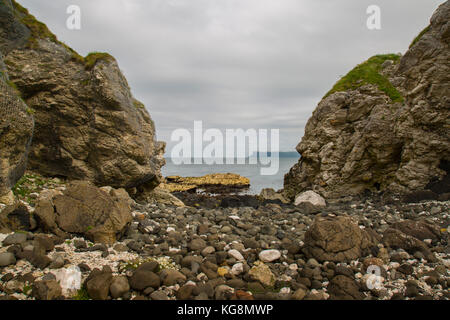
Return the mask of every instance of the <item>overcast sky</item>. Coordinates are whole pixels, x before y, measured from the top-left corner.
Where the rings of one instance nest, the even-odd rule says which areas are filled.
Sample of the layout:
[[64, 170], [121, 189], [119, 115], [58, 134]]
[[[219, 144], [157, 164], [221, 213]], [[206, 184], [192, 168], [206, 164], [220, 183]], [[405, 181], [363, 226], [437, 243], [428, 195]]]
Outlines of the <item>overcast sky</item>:
[[[104, 51], [113, 55], [127, 78], [135, 97], [145, 104], [156, 124], [158, 139], [168, 142], [168, 153], [174, 144], [170, 142], [171, 131], [178, 128], [193, 129], [193, 120], [202, 120], [205, 128], [280, 129], [280, 150], [292, 152], [303, 135], [305, 124], [319, 101], [338, 79], [356, 65], [375, 54], [405, 52], [411, 41], [428, 23], [433, 12], [444, 0], [193, 0], [17, 0], [44, 23], [63, 41], [83, 55], [93, 51]], [[381, 8], [381, 30], [368, 30], [366, 8], [373, 3]], [[66, 26], [68, 5], [78, 5], [81, 9], [81, 30], [69, 30]]]

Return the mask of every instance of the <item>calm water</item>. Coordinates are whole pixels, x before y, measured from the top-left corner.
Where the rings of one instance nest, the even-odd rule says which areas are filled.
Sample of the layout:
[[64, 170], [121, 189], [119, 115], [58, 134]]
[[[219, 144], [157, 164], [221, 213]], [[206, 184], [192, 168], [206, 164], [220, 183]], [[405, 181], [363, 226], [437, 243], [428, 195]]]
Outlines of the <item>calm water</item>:
[[251, 164], [239, 165], [236, 164], [232, 165], [208, 165], [204, 164], [200, 165], [175, 165], [170, 158], [166, 158], [167, 163], [162, 169], [162, 174], [165, 176], [175, 175], [182, 176], [203, 176], [207, 174], [218, 173], [235, 173], [250, 179], [251, 186], [247, 193], [252, 194], [259, 194], [262, 189], [267, 188], [272, 188], [275, 190], [281, 189], [283, 185], [284, 176], [296, 162], [297, 163], [299, 158], [279, 158], [279, 169], [277, 174], [272, 176], [262, 176], [260, 173], [260, 165], [249, 165]]

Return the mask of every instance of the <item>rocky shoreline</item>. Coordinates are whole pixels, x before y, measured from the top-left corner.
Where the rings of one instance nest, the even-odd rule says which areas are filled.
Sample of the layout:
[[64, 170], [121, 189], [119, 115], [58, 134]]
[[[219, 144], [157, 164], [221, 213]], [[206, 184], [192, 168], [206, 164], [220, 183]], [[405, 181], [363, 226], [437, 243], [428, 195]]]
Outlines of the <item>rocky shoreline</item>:
[[450, 1], [441, 5], [430, 20], [430, 26], [415, 39], [405, 55], [377, 55], [359, 65], [339, 81], [321, 102], [306, 126], [304, 138], [297, 149], [302, 159], [286, 174], [283, 191], [264, 189], [259, 196], [239, 194], [250, 184], [247, 178], [231, 174], [215, 174], [202, 177], [161, 177], [165, 143], [156, 139], [155, 125], [144, 105], [133, 97], [127, 81], [114, 58], [108, 54], [93, 52], [83, 57], [58, 40], [51, 31], [14, 0], [6, 0], [0, 8], [0, 151], [0, 300], [432, 300], [449, 300], [450, 256], [449, 236], [450, 216], [448, 72], [450, 28]]
[[[39, 227], [34, 230], [0, 235], [0, 299], [57, 299], [190, 300], [257, 300], [261, 299], [282, 300], [318, 300], [337, 299], [378, 300], [399, 299], [449, 299], [450, 266], [450, 252], [448, 227], [450, 223], [450, 201], [422, 201], [415, 203], [405, 203], [400, 199], [377, 199], [328, 201], [325, 207], [305, 201], [296, 205], [263, 201], [255, 195], [253, 207], [243, 201], [232, 207], [219, 206], [215, 208], [140, 203], [130, 200], [132, 219], [119, 239], [108, 244], [96, 244], [88, 239], [89, 235], [69, 234], [65, 237], [43, 232]], [[54, 189], [55, 184], [45, 184], [31, 203], [20, 200], [39, 222], [37, 208], [43, 195]], [[79, 270], [81, 274], [80, 288], [72, 291], [64, 287], [65, 270]], [[55, 188], [65, 193], [67, 186], [60, 182]], [[368, 271], [378, 271], [371, 277]]]

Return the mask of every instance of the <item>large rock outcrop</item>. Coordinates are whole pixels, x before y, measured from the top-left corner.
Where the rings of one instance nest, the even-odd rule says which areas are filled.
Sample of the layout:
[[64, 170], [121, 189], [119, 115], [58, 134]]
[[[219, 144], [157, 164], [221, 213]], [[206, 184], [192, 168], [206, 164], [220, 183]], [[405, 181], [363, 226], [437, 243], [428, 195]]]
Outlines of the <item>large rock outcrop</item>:
[[133, 98], [126, 80], [113, 56], [102, 53], [93, 53], [84, 58], [62, 43], [49, 31], [45, 25], [39, 22], [14, 0], [1, 10], [2, 19], [0, 26], [0, 47], [11, 81], [16, 85], [27, 105], [35, 111], [35, 131], [29, 157], [29, 168], [45, 175], [60, 176], [75, 180], [87, 180], [99, 185], [129, 188], [145, 185], [156, 186], [160, 178], [160, 168], [164, 163], [163, 155], [165, 143], [156, 141], [154, 124], [143, 104]]
[[44, 231], [51, 232], [60, 236], [65, 237], [69, 234], [80, 234], [95, 242], [107, 243], [110, 244], [115, 242], [121, 235], [124, 231], [126, 226], [132, 221], [131, 206], [132, 201], [127, 192], [123, 189], [114, 189], [110, 187], [106, 187], [98, 188], [87, 182], [81, 181], [73, 181], [64, 192], [54, 191], [50, 190], [46, 193], [42, 193], [36, 205], [35, 215], [39, 225]]
[[430, 189], [436, 193], [450, 193], [450, 186], [448, 174], [450, 161], [450, 105], [449, 101], [450, 91], [450, 49], [450, 2], [447, 1], [439, 7], [431, 19], [430, 26], [416, 38], [410, 48], [402, 57], [395, 55], [378, 55], [358, 66], [338, 82], [319, 104], [306, 126], [304, 136], [297, 148], [302, 157], [285, 177], [285, 194], [292, 199], [300, 192], [312, 189], [326, 197], [336, 197], [359, 194], [367, 191], [391, 191], [395, 193], [405, 193], [418, 190]]
[[27, 160], [33, 133], [34, 123], [33, 117], [30, 110], [27, 106], [20, 98], [14, 86], [10, 81], [0, 53], [0, 203], [12, 205], [14, 201], [14, 197], [12, 193], [11, 189], [23, 174], [26, 168]]

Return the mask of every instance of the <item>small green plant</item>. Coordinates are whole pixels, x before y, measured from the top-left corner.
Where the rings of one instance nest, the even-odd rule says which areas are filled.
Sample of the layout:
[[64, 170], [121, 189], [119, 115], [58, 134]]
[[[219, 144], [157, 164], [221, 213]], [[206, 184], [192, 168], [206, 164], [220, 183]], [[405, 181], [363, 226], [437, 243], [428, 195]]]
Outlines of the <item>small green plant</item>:
[[31, 108], [27, 107], [26, 110], [27, 113], [31, 115], [35, 114], [35, 110]]
[[365, 62], [357, 66], [345, 76], [341, 78], [325, 96], [324, 99], [333, 93], [350, 90], [354, 90], [366, 84], [371, 84], [377, 86], [379, 90], [388, 95], [392, 102], [403, 102], [404, 99], [400, 92], [392, 85], [388, 78], [384, 76], [380, 73], [382, 64], [387, 60], [391, 60], [395, 63], [399, 62], [400, 56], [395, 54], [387, 54], [383, 55], [377, 55], [369, 59]]
[[[22, 176], [15, 185], [12, 190], [16, 197], [29, 203], [33, 204], [35, 200], [34, 198], [30, 197], [31, 193], [40, 193], [43, 189], [50, 188], [54, 188], [63, 184], [59, 179], [50, 178], [44, 177], [38, 174], [32, 172], [28, 172]], [[28, 113], [34, 113], [33, 109], [29, 108]]]
[[79, 289], [77, 293], [73, 298], [73, 300], [89, 300], [91, 299], [85, 286], [83, 286], [83, 287]]
[[25, 295], [29, 295], [31, 293], [32, 289], [32, 287], [31, 286], [27, 284], [27, 286], [26, 284], [23, 288], [23, 292]]
[[84, 62], [86, 70], [90, 70], [94, 68], [94, 67], [98, 61], [111, 61], [114, 59], [110, 54], [101, 52], [91, 52], [84, 58]]
[[72, 241], [71, 240], [67, 240], [64, 242], [68, 245], [71, 245], [72, 243]]
[[133, 103], [135, 107], [139, 109], [143, 109], [145, 108], [144, 104], [137, 100], [133, 100]]

